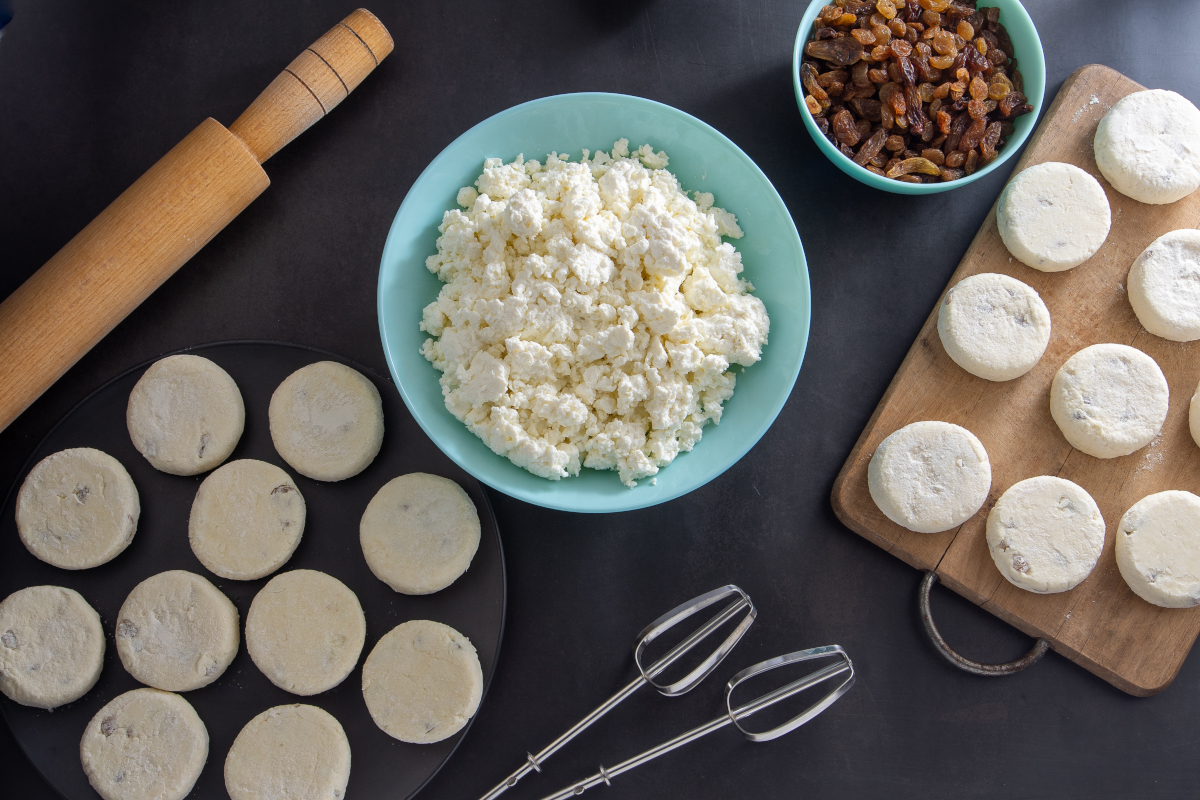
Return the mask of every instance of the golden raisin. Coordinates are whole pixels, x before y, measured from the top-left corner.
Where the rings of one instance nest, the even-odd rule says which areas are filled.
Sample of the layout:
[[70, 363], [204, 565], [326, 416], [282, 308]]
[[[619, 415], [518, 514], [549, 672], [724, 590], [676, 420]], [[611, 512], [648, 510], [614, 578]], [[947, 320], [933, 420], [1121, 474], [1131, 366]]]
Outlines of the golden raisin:
[[925, 149], [921, 151], [921, 157], [940, 167], [945, 162], [945, 154], [939, 149]]
[[889, 20], [895, 18], [897, 11], [895, 4], [890, 0], [878, 0], [875, 6], [881, 16]]
[[980, 76], [976, 75], [970, 82], [969, 87], [969, 92], [972, 99], [979, 100], [983, 100], [989, 96], [989, 88], [986, 82]]
[[819, 115], [822, 111], [820, 103], [810, 94], [804, 97], [807, 110], [814, 116]]
[[904, 37], [907, 31], [907, 26], [901, 20], [893, 19], [889, 21], [888, 26], [895, 37], [899, 38]]
[[971, 24], [966, 19], [960, 20], [956, 28], [956, 33], [965, 40], [971, 40], [975, 36], [975, 31]]
[[942, 70], [948, 69], [953, 63], [955, 59], [955, 55], [938, 55], [930, 57], [929, 62], [932, 67]]
[[851, 31], [851, 35], [861, 44], [866, 45], [872, 45], [876, 43], [876, 37], [870, 30], [855, 29]]
[[871, 29], [876, 39], [877, 44], [885, 45], [889, 44], [892, 38], [892, 33], [886, 24], [881, 24], [877, 25], [872, 25]]
[[890, 47], [891, 51], [896, 57], [901, 58], [909, 56], [912, 51], [912, 46], [906, 41], [902, 39], [896, 39], [891, 42]]

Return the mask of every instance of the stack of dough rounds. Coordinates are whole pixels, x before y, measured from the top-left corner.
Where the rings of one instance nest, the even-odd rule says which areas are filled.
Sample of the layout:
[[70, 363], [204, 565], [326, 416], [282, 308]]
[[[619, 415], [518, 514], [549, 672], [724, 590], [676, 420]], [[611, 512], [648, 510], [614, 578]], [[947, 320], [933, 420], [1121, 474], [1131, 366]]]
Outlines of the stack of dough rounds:
[[990, 462], [983, 445], [975, 435], [961, 426], [939, 421], [923, 421], [910, 424], [893, 433], [881, 442], [871, 459], [868, 470], [868, 485], [871, 496], [879, 508], [890, 520], [912, 531], [932, 533], [955, 528], [973, 516], [985, 503], [991, 484]]
[[944, 347], [954, 362], [972, 374], [991, 381], [1008, 381], [1027, 373], [1040, 360], [1050, 339], [1051, 323], [1049, 312], [1037, 292], [1026, 284], [1006, 275], [991, 273], [982, 273], [965, 278], [949, 290], [939, 310], [937, 328]]
[[432, 593], [448, 586], [467, 569], [479, 545], [481, 530], [478, 512], [466, 492], [453, 480], [422, 473], [414, 473], [396, 478], [384, 485], [369, 503], [360, 523], [360, 540], [367, 563], [374, 575], [400, 593], [416, 595]]
[[243, 432], [245, 417], [244, 404], [237, 385], [226, 372], [210, 360], [192, 355], [176, 355], [159, 360], [147, 370], [131, 392], [126, 413], [128, 431], [135, 447], [158, 470], [177, 475], [195, 475], [218, 466], [233, 452]]
[[224, 766], [225, 786], [231, 800], [339, 800], [344, 796], [350, 772], [351, 752], [346, 734], [337, 719], [320, 708], [299, 704], [273, 707], [254, 717], [239, 733], [229, 751]]
[[17, 591], [0, 603], [0, 690], [13, 701], [26, 706], [49, 709], [71, 702], [81, 697], [94, 686], [101, 672], [105, 647], [104, 631], [98, 613], [75, 590], [54, 586], [34, 586]]
[[300, 541], [305, 526], [306, 506], [302, 495], [286, 472], [271, 464], [249, 458], [226, 464], [205, 479], [198, 491], [189, 517], [189, 540], [194, 553], [204, 566], [218, 576], [235, 580], [253, 580], [274, 572], [290, 558]]
[[190, 792], [201, 773], [208, 755], [209, 739], [205, 726], [190, 704], [177, 694], [145, 688], [124, 693], [107, 704], [90, 721], [80, 742], [80, 754], [83, 768], [93, 788], [106, 800], [181, 800]]
[[1146, 497], [1134, 504], [1122, 517], [1116, 536], [1116, 558], [1118, 567], [1125, 581], [1135, 593], [1148, 602], [1165, 608], [1182, 608], [1200, 605], [1200, 497], [1185, 491], [1163, 491]]
[[116, 628], [117, 651], [125, 668], [139, 682], [168, 691], [187, 691], [208, 685], [220, 677], [236, 655], [239, 643], [239, 615], [233, 603], [213, 585], [201, 576], [183, 570], [172, 570], [150, 577], [134, 588], [121, 607]]
[[1105, 242], [1111, 223], [1111, 211], [1104, 191], [1096, 179], [1076, 166], [1058, 162], [1047, 162], [1027, 168], [1014, 177], [1004, 189], [997, 206], [997, 224], [1002, 240], [1012, 255], [1027, 265], [1044, 272], [1056, 272], [1073, 268], [1090, 258]]
[[991, 555], [1002, 575], [1016, 586], [1037, 593], [1055, 593], [1073, 589], [1089, 575], [1100, 557], [1105, 542], [1105, 524], [1097, 504], [1085, 490], [1071, 481], [1051, 476], [1041, 476], [1018, 482], [1003, 493], [989, 514], [986, 527], [986, 537]]
[[1186, 342], [1200, 340], [1200, 230], [1186, 229], [1170, 232], [1158, 238], [1135, 260], [1127, 280], [1127, 295], [1140, 322], [1150, 333], [1173, 341]]
[[475, 649], [467, 638], [449, 626], [434, 621], [414, 620], [397, 626], [379, 641], [364, 663], [362, 683], [364, 699], [374, 721], [384, 732], [401, 741], [422, 744], [442, 741], [461, 730], [478, 708], [483, 689], [482, 669]]
[[288, 464], [306, 477], [323, 481], [339, 481], [357, 475], [373, 461], [381, 446], [384, 428], [381, 397], [373, 383], [357, 371], [339, 363], [326, 361], [309, 365], [291, 374], [273, 393], [269, 409], [270, 431], [276, 449]]
[[1164, 90], [1145, 90], [1128, 95], [1117, 102], [1099, 123], [1094, 140], [1094, 152], [1098, 169], [1116, 190], [1138, 201], [1149, 204], [1164, 204], [1176, 202], [1200, 187], [1200, 111], [1188, 100], [1175, 92]]
[[263, 587], [255, 597], [247, 616], [246, 629], [246, 645], [254, 663], [276, 686], [298, 695], [313, 695], [335, 687], [343, 681], [356, 664], [365, 640], [365, 617], [355, 594], [341, 582], [329, 575], [314, 570], [295, 570], [275, 577]]
[[1052, 381], [1050, 402], [1051, 414], [1068, 442], [1078, 450], [1098, 458], [1111, 458], [1127, 455], [1149, 444], [1160, 432], [1168, 411], [1169, 388], [1161, 370], [1151, 357], [1132, 347], [1119, 344], [1097, 344], [1080, 350], [1063, 364]]
[[21, 540], [33, 555], [46, 563], [66, 569], [85, 569], [106, 563], [124, 550], [134, 538], [140, 513], [138, 492], [129, 474], [115, 458], [93, 448], [73, 448], [50, 455], [36, 465], [22, 484], [16, 503], [16, 523]]

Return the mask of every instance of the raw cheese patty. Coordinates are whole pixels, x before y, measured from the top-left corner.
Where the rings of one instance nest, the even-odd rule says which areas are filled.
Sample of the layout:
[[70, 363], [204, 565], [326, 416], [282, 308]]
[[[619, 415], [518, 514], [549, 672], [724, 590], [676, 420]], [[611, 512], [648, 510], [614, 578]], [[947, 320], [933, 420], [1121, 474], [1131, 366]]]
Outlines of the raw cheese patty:
[[133, 539], [141, 511], [138, 492], [129, 474], [115, 458], [93, 448], [73, 448], [50, 455], [36, 465], [22, 484], [16, 503], [16, 523], [21, 540], [33, 555], [46, 563], [66, 569], [84, 569], [106, 563], [124, 550]]
[[1097, 504], [1085, 490], [1071, 481], [1051, 476], [1041, 476], [1018, 482], [1003, 493], [989, 514], [986, 527], [986, 537], [992, 557], [1002, 575], [1017, 587], [1038, 593], [1053, 593], [1071, 590], [1088, 576], [1097, 562], [1104, 546], [1105, 524]]
[[1105, 241], [1111, 224], [1111, 214], [1106, 195], [1097, 180], [1078, 167], [1060, 162], [1046, 162], [1025, 169], [1012, 179], [1002, 193], [997, 208], [997, 224], [1002, 240], [1012, 255], [1027, 265], [1044, 272], [1058, 272], [1077, 266], [1091, 257]]
[[909, 530], [931, 533], [948, 530], [962, 524], [981, 508], [990, 490], [991, 470], [987, 453], [977, 437], [961, 426], [939, 421], [923, 421], [910, 424], [888, 436], [877, 448], [869, 464], [868, 483], [871, 496], [885, 516]]
[[1037, 292], [1023, 282], [1002, 274], [984, 273], [965, 278], [949, 290], [939, 310], [938, 331], [944, 347], [954, 362], [972, 374], [991, 381], [1008, 381], [1025, 374], [1039, 361], [1050, 339], [1051, 323], [1049, 312]]
[[273, 393], [269, 409], [270, 431], [275, 448], [289, 465], [306, 477], [323, 481], [339, 481], [357, 475], [373, 461], [382, 443], [384, 424], [381, 398], [373, 383], [354, 369], [335, 362], [313, 363], [293, 373]]
[[152, 576], [135, 587], [121, 607], [116, 628], [117, 651], [125, 668], [135, 679], [150, 686], [168, 691], [187, 691], [207, 685], [219, 678], [236, 655], [239, 643], [239, 615], [233, 603], [202, 576], [176, 569]]
[[1098, 344], [1082, 349], [1063, 364], [1052, 381], [1050, 403], [1052, 417], [1069, 443], [1081, 451], [1098, 458], [1110, 458], [1127, 455], [1149, 444], [1160, 431], [1168, 410], [1168, 385], [1162, 371], [1151, 357], [1132, 347], [1119, 344]]
[[1191, 401], [1189, 409], [1189, 428], [1193, 439], [1200, 447], [1200, 387], [1199, 385]]
[[428, 594], [445, 588], [465, 572], [478, 548], [481, 529], [477, 511], [468, 495], [456, 482], [420, 472], [395, 478], [380, 489], [367, 507], [360, 524], [360, 540], [366, 561], [374, 575], [397, 591], [407, 594]]
[[1174, 341], [1186, 342], [1200, 339], [1200, 230], [1184, 229], [1168, 233], [1155, 240], [1134, 262], [1127, 279], [1127, 293], [1131, 304], [1140, 322], [1150, 333]]
[[194, 475], [215, 468], [229, 457], [243, 434], [245, 416], [244, 404], [236, 383], [223, 369], [208, 359], [192, 355], [176, 355], [159, 360], [147, 370], [131, 392], [127, 408], [127, 427], [135, 448], [158, 470], [177, 475]]
[[1119, 100], [1099, 123], [1094, 140], [1095, 159], [1099, 170], [1116, 190], [1138, 201], [1149, 204], [1168, 204], [1184, 198], [1200, 186], [1200, 111], [1188, 100], [1175, 92], [1164, 90], [1147, 90], [1133, 93]]
[[226, 464], [204, 480], [198, 491], [189, 517], [189, 539], [193, 552], [206, 568], [221, 577], [237, 580], [257, 579], [275, 571], [289, 559], [298, 545], [305, 527], [306, 507], [304, 499], [292, 480], [282, 469], [266, 462], [244, 459]]
[[277, 576], [265, 585], [255, 597], [247, 616], [246, 629], [246, 646], [255, 664], [276, 686], [298, 695], [311, 695], [326, 691], [341, 683], [355, 666], [365, 641], [365, 617], [355, 594], [341, 582], [329, 575], [314, 570], [295, 570]]
[[1116, 560], [1122, 576], [1133, 591], [1147, 602], [1167, 608], [1181, 608], [1200, 605], [1200, 498], [1189, 492], [1172, 490], [1149, 495], [1133, 505], [1121, 519], [1116, 538]]
[[71, 702], [81, 697], [94, 686], [101, 672], [105, 647], [104, 631], [98, 614], [79, 593], [67, 588], [54, 586], [34, 586], [17, 591], [0, 603], [0, 690], [12, 700], [23, 705], [49, 709]]
[[294, 704], [274, 707], [257, 715], [241, 730], [230, 749], [225, 762], [224, 772], [226, 789], [232, 800], [340, 800], [344, 795], [350, 772], [351, 752], [346, 734], [337, 719], [322, 709], [309, 705]]
[[460, 731], [477, 709], [482, 695], [483, 679], [480, 662], [473, 646], [467, 638], [449, 626], [434, 621], [416, 620], [399, 625], [381, 639], [365, 661], [363, 669], [363, 695], [370, 714], [378, 726], [391, 736], [402, 741], [421, 744], [441, 741]]
[[209, 739], [205, 726], [190, 704], [177, 694], [144, 688], [125, 692], [103, 707], [89, 722], [80, 744], [81, 761], [92, 787], [106, 800], [180, 800], [190, 792], [204, 767], [208, 755]]

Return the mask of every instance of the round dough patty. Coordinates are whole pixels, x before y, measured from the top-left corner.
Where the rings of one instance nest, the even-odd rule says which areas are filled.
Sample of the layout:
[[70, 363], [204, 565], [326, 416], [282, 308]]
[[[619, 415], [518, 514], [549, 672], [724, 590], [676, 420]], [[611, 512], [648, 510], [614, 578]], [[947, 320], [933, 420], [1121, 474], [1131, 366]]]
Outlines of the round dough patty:
[[129, 595], [120, 609], [116, 631], [117, 650], [125, 669], [136, 679], [150, 686], [168, 691], [187, 691], [208, 685], [220, 677], [236, 655], [239, 643], [239, 615], [233, 603], [204, 577], [182, 570], [172, 570], [155, 575], [138, 584]]
[[1127, 279], [1127, 293], [1131, 304], [1140, 322], [1150, 333], [1174, 341], [1186, 342], [1200, 339], [1200, 230], [1184, 229], [1170, 232], [1158, 238], [1135, 260]]
[[1200, 445], [1200, 386], [1198, 386], [1190, 403], [1189, 410], [1189, 428], [1193, 439], [1199, 447]]
[[154, 689], [141, 688], [124, 693], [107, 704], [90, 721], [80, 742], [80, 754], [83, 768], [93, 788], [106, 800], [180, 800], [190, 792], [201, 773], [208, 755], [209, 739], [205, 726], [191, 705], [179, 695]]
[[1105, 343], [1084, 348], [1067, 360], [1055, 375], [1051, 387], [1050, 407], [1052, 416], [1069, 443], [1078, 450], [1098, 458], [1111, 458], [1130, 454], [1150, 443], [1160, 431], [1168, 410], [1169, 388], [1162, 371], [1151, 357], [1127, 345]]
[[247, 616], [246, 629], [246, 646], [255, 664], [276, 686], [298, 695], [313, 695], [335, 687], [345, 679], [357, 662], [365, 640], [365, 618], [356, 595], [340, 581], [324, 573], [311, 570], [296, 570], [273, 577], [256, 595]]
[[71, 448], [48, 456], [33, 468], [21, 486], [16, 503], [16, 523], [21, 540], [32, 554], [44, 562], [66, 569], [85, 569], [106, 563], [123, 551], [133, 541], [140, 513], [140, 503], [137, 490], [129, 474], [115, 458], [93, 448]]
[[978, 438], [964, 427], [940, 421], [922, 421], [909, 424], [888, 436], [877, 448], [869, 464], [868, 484], [871, 497], [883, 513], [894, 522], [910, 530], [929, 533], [944, 531], [957, 527], [973, 516], [983, 505], [991, 486], [991, 469], [987, 453]]
[[288, 464], [306, 477], [323, 481], [339, 481], [357, 475], [373, 461], [381, 446], [384, 429], [382, 402], [377, 389], [371, 381], [355, 370], [339, 363], [326, 361], [311, 364], [291, 374], [273, 393], [269, 408], [270, 432], [276, 449]]
[[1116, 536], [1116, 557], [1118, 568], [1129, 587], [1147, 602], [1167, 608], [1181, 608], [1200, 605], [1200, 498], [1190, 492], [1170, 490], [1150, 495], [1135, 503], [1122, 517]]
[[363, 696], [373, 720], [387, 734], [402, 741], [421, 744], [444, 740], [461, 730], [478, 708], [483, 689], [482, 669], [474, 647], [466, 637], [447, 625], [427, 620], [416, 620], [401, 624], [384, 636], [370, 653], [363, 666]]
[[245, 725], [230, 748], [224, 767], [225, 786], [231, 800], [268, 800], [275, 798], [290, 800], [340, 800], [344, 795], [350, 772], [351, 752], [346, 734], [337, 719], [322, 709], [309, 705], [294, 704], [275, 707], [261, 713]]
[[235, 580], [253, 580], [274, 572], [291, 557], [299, 543], [305, 526], [306, 505], [302, 495], [290, 477], [280, 468], [262, 461], [243, 459], [226, 464], [205, 479], [197, 492], [189, 517], [189, 540], [194, 553], [204, 566], [218, 576]]
[[229, 457], [243, 434], [245, 416], [244, 403], [236, 383], [223, 369], [208, 359], [193, 355], [175, 355], [157, 361], [145, 372], [131, 392], [126, 413], [127, 427], [135, 448], [158, 470], [175, 475], [195, 475], [216, 467]]
[[1016, 586], [1037, 593], [1056, 593], [1074, 588], [1090, 574], [1100, 557], [1105, 541], [1105, 523], [1096, 502], [1084, 489], [1071, 481], [1051, 476], [1040, 476], [1018, 482], [1003, 493], [989, 514], [986, 527], [986, 537], [991, 555], [1002, 575]]
[[1187, 196], [1200, 185], [1200, 110], [1179, 94], [1166, 90], [1145, 90], [1128, 95], [1117, 102], [1099, 123], [1094, 140], [1094, 152], [1098, 169], [1116, 190], [1138, 201], [1149, 204], [1163, 204], [1175, 202]]
[[72, 702], [87, 693], [95, 684], [101, 673], [105, 648], [104, 632], [99, 615], [79, 593], [67, 588], [55, 586], [33, 586], [13, 593], [0, 603], [0, 691], [18, 704], [48, 709]]
[[1004, 189], [997, 207], [997, 224], [1002, 240], [1012, 255], [1027, 265], [1044, 272], [1057, 272], [1073, 268], [1090, 258], [1104, 243], [1111, 225], [1110, 207], [1103, 189], [1095, 178], [1076, 166], [1058, 162], [1047, 162], [1027, 168], [1014, 177]]
[[374, 575], [398, 592], [415, 595], [435, 592], [451, 584], [468, 568], [479, 545], [481, 530], [478, 513], [468, 494], [454, 481], [425, 473], [414, 473], [396, 478], [384, 485], [369, 503], [360, 523], [360, 540], [367, 563]]
[[938, 321], [939, 336], [948, 354], [962, 368], [974, 375], [992, 381], [1012, 380], [1028, 372], [1040, 360], [1050, 339], [1051, 319], [1048, 310], [1036, 291], [1025, 283], [1003, 274], [985, 273], [965, 278], [949, 290], [939, 310]]

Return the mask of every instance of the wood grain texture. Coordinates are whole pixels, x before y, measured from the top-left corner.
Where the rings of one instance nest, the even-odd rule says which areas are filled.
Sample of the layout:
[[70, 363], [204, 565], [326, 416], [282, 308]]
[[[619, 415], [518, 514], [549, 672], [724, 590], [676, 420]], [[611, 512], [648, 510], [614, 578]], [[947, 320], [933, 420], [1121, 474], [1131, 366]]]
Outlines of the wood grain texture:
[[[1037, 290], [1051, 312], [1052, 334], [1046, 353], [1032, 371], [1012, 381], [999, 383], [976, 378], [957, 366], [943, 350], [935, 325], [940, 298], [835, 481], [831, 502], [839, 519], [851, 529], [920, 570], [935, 570], [945, 585], [1028, 634], [1047, 638], [1057, 651], [1131, 695], [1147, 696], [1165, 689], [1175, 677], [1200, 630], [1200, 609], [1163, 609], [1139, 599], [1125, 584], [1116, 566], [1112, 542], [1121, 517], [1132, 504], [1148, 494], [1173, 488], [1200, 493], [1200, 451], [1188, 432], [1188, 406], [1200, 379], [1200, 343], [1175, 343], [1151, 335], [1140, 326], [1125, 294], [1125, 280], [1133, 260], [1155, 239], [1168, 231], [1200, 225], [1200, 192], [1169, 206], [1147, 206], [1117, 193], [1103, 178], [1095, 165], [1092, 143], [1097, 123], [1118, 99], [1145, 88], [1106, 66], [1090, 65], [1077, 70], [1064, 84], [1014, 171], [1050, 160], [1075, 164], [1100, 180], [1112, 207], [1112, 228], [1104, 245], [1089, 261], [1064, 273], [1041, 273], [1012, 259], [999, 236], [993, 207], [946, 288], [973, 274], [993, 272], [1014, 276]], [[1072, 591], [1043, 596], [1018, 589], [1000, 576], [986, 547], [986, 516], [1002, 492], [1016, 482], [1039, 475], [1057, 475], [1079, 484], [1095, 497], [1107, 524], [1106, 546], [1094, 573]], [[885, 518], [870, 498], [866, 468], [879, 441], [906, 424], [926, 419], [950, 421], [972, 430], [987, 448], [993, 469], [992, 489], [982, 510], [957, 529], [938, 534], [913, 534]], [[1048, 389], [1058, 368], [1079, 349], [1102, 341], [1131, 345], [1154, 357], [1166, 377], [1171, 391], [1169, 412], [1160, 438], [1130, 456], [1100, 460], [1071, 448], [1051, 418]]]

